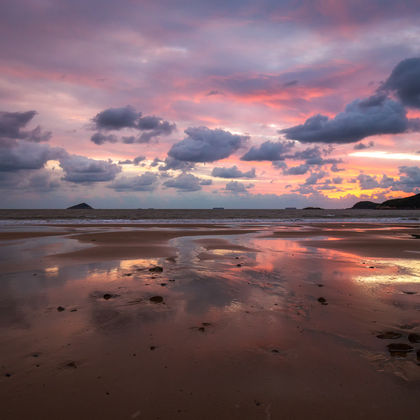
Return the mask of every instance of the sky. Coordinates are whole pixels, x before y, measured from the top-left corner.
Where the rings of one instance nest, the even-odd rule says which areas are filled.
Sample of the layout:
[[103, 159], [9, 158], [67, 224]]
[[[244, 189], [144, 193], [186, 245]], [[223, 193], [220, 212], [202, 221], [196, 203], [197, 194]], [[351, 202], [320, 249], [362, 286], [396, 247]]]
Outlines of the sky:
[[242, 1], [165, 0], [2, 0], [0, 4], [0, 191], [2, 208], [62, 208], [85, 201], [96, 208], [274, 208], [316, 206], [327, 208], [346, 208], [361, 200], [380, 201], [420, 193], [420, 5], [418, 0], [283, 0]]

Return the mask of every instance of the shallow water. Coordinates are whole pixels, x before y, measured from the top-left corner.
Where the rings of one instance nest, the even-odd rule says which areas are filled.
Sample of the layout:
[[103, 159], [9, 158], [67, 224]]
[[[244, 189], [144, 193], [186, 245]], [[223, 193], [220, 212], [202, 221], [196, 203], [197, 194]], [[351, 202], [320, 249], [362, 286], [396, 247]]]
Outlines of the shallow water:
[[[85, 246], [64, 236], [1, 242], [2, 256], [9, 264], [37, 260], [37, 269], [26, 270], [23, 263], [20, 269], [0, 274], [0, 401], [6, 418], [72, 418], [203, 418], [273, 419], [282, 418], [389, 418], [396, 415], [404, 417], [417, 413], [420, 384], [420, 368], [415, 350], [402, 357], [392, 357], [385, 346], [394, 340], [381, 340], [376, 337], [380, 332], [392, 330], [403, 334], [397, 342], [407, 342], [408, 333], [420, 332], [420, 262], [408, 259], [362, 258], [355, 255], [305, 246], [305, 240], [266, 237], [274, 228], [269, 226], [256, 233], [218, 237], [180, 237], [169, 242], [177, 251], [176, 260], [144, 258], [86, 263], [74, 261], [58, 264], [48, 255]], [[158, 265], [163, 267], [163, 273], [151, 273], [149, 268]], [[163, 297], [163, 303], [152, 303], [149, 298], [158, 295]], [[328, 305], [318, 302], [324, 296]], [[58, 305], [66, 309], [57, 312]]]

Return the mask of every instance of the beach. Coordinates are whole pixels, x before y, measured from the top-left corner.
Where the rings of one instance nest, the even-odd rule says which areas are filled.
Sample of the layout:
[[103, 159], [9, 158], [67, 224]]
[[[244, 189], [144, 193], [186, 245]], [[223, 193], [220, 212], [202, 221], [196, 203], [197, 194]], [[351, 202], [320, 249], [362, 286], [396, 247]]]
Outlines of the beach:
[[420, 390], [420, 223], [418, 211], [396, 212], [305, 211], [237, 213], [215, 210], [178, 217], [175, 211], [140, 217], [137, 212], [85, 213], [0, 212], [0, 363], [0, 397], [3, 419], [93, 419], [316, 419], [320, 418], [361, 419], [415, 418]]

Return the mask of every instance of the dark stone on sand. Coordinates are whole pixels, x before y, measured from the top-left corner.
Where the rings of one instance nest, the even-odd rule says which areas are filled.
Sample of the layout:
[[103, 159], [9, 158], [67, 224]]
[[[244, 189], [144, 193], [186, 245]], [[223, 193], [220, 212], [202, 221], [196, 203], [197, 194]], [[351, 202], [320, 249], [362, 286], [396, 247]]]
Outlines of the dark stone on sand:
[[413, 347], [412, 346], [405, 343], [392, 343], [388, 345], [387, 346], [387, 347], [391, 355], [392, 356], [396, 356], [405, 357], [407, 353], [413, 351]]
[[59, 312], [65, 311], [65, 308], [61, 306], [58, 306], [57, 309], [58, 313]]
[[328, 305], [328, 304], [327, 300], [323, 297], [319, 297], [318, 299], [318, 303], [319, 302], [323, 305]]
[[153, 303], [162, 303], [163, 301], [163, 297], [161, 296], [151, 296], [149, 300]]
[[279, 350], [277, 349], [272, 349], [271, 352], [274, 353], [279, 353]]
[[372, 266], [369, 266], [370, 269], [374, 269], [376, 267]]
[[207, 322], [202, 322], [202, 326], [207, 327], [213, 325], [211, 323]]
[[318, 287], [324, 287], [324, 285], [322, 284], [317, 284]]
[[391, 331], [387, 331], [382, 333], [378, 335], [377, 334], [377, 338], [384, 339], [397, 339], [401, 337], [402, 335], [399, 333]]
[[77, 309], [71, 309], [70, 312], [77, 312]]
[[170, 282], [175, 282], [175, 279], [169, 279]]
[[6, 377], [11, 377], [12, 375], [10, 373], [6, 373], [5, 376]]
[[37, 358], [39, 357], [39, 354], [38, 353], [34, 353], [33, 355], [32, 353], [32, 357]]
[[163, 272], [163, 268], [160, 266], [156, 266], [149, 269], [150, 272], [159, 273]]
[[205, 332], [205, 328], [204, 327], [200, 327], [199, 326], [198, 331], [203, 332]]
[[166, 283], [161, 283], [160, 285], [163, 287], [164, 287], [168, 284]]
[[82, 203], [80, 203], [67, 208], [68, 209], [93, 209], [93, 207], [92, 207], [88, 204], [84, 202]]
[[418, 292], [412, 291], [403, 291], [403, 293], [409, 295], [413, 295], [417, 293]]
[[414, 333], [410, 333], [408, 336], [408, 340], [412, 343], [420, 343], [420, 334]]
[[411, 236], [415, 239], [420, 239], [420, 235], [418, 234], [411, 234]]
[[132, 276], [132, 273], [125, 273], [124, 276]]
[[103, 295], [103, 298], [106, 300], [108, 300], [112, 298], [112, 295], [108, 293], [107, 293]]
[[241, 267], [242, 265], [241, 264], [237, 264], [237, 267]]
[[150, 350], [152, 351], [156, 349], [156, 346], [152, 346], [154, 345], [150, 346]]
[[73, 368], [73, 369], [77, 368], [77, 366], [75, 362], [73, 361], [72, 361], [68, 363], [67, 362], [66, 367]]

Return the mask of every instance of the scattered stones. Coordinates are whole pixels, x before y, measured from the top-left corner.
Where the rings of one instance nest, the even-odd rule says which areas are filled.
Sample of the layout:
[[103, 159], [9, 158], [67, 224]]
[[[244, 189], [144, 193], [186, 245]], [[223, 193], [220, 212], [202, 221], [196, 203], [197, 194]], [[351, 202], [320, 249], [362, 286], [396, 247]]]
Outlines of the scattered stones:
[[412, 333], [411, 332], [408, 336], [408, 340], [412, 343], [420, 343], [420, 334]]
[[111, 298], [114, 296], [108, 293], [105, 293], [103, 296], [104, 299], [107, 300], [111, 299]]
[[155, 303], [162, 303], [164, 299], [163, 298], [162, 296], [157, 296], [159, 295], [150, 297], [150, 302]]
[[377, 334], [377, 338], [384, 339], [397, 339], [401, 337], [402, 335], [399, 333], [391, 331], [387, 331], [382, 333], [378, 335]]
[[159, 266], [157, 266], [150, 268], [149, 271], [155, 273], [159, 273], [163, 272], [163, 267]]
[[319, 297], [318, 299], [318, 303], [319, 302], [323, 305], [328, 305], [328, 304], [327, 300], [323, 297]]
[[61, 306], [58, 306], [57, 309], [58, 313], [59, 312], [65, 311], [65, 308]]
[[391, 356], [402, 357], [406, 357], [407, 353], [413, 351], [413, 347], [412, 346], [405, 343], [392, 343], [387, 346], [387, 347], [391, 355]]

